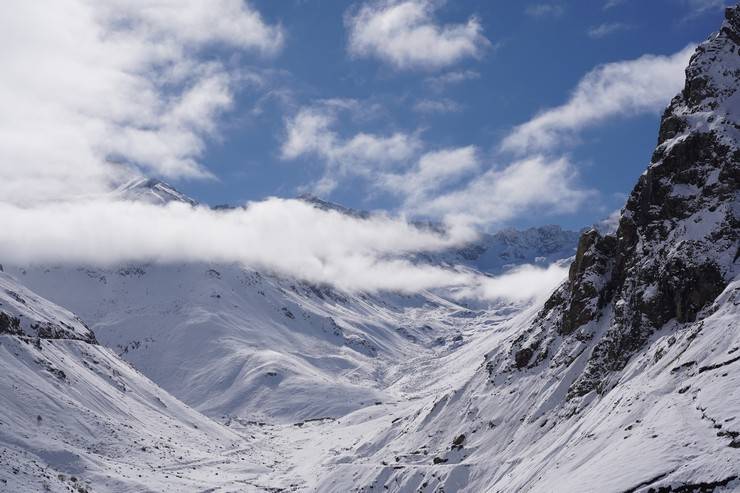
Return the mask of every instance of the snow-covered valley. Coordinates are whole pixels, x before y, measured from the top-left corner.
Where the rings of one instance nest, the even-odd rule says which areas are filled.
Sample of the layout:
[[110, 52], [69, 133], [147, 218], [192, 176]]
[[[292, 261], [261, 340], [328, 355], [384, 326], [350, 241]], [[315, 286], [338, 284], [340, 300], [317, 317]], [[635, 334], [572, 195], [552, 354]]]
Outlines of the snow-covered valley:
[[[568, 232], [554, 226], [484, 235], [466, 247], [407, 255], [415, 263], [469, 272], [486, 279], [502, 279], [522, 265], [569, 265], [557, 288], [545, 297], [480, 299], [454, 289], [431, 289], [408, 295], [388, 290], [351, 291], [229, 263], [156, 262], [99, 267], [49, 263], [0, 266], [0, 491], [157, 492], [161, 491], [476, 492], [740, 492], [740, 124], [740, 7], [728, 8], [722, 29], [700, 45], [688, 68], [686, 87], [664, 112], [656, 152], [621, 210], [617, 231]], [[195, 205], [195, 201], [157, 180], [141, 180], [116, 191], [124, 200]], [[312, 198], [302, 198], [317, 207], [365, 220], [369, 215]]]

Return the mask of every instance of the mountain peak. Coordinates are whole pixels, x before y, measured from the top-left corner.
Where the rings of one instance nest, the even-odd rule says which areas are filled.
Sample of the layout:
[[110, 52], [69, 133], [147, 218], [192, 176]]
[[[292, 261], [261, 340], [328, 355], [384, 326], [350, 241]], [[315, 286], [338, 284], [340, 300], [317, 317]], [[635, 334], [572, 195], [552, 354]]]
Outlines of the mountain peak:
[[131, 180], [115, 190], [114, 195], [125, 200], [140, 201], [160, 205], [167, 204], [173, 202], [180, 202], [196, 206], [198, 202], [179, 191], [172, 186], [158, 179], [141, 177]]

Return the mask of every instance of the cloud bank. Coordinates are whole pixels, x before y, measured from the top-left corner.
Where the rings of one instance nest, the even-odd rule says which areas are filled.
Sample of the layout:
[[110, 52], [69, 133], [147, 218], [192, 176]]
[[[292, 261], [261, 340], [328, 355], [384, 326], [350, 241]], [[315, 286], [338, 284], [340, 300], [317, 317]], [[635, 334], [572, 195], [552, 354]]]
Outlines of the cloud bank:
[[175, 202], [164, 206], [130, 201], [80, 201], [23, 207], [0, 202], [0, 217], [4, 217], [0, 239], [0, 259], [18, 265], [37, 263], [64, 263], [107, 266], [131, 262], [188, 262], [235, 263], [313, 282], [331, 284], [342, 289], [367, 291], [388, 290], [412, 292], [424, 289], [463, 285], [476, 281], [473, 276], [435, 267], [414, 265], [403, 258], [404, 254], [450, 248], [476, 238], [473, 230], [451, 226], [446, 234], [416, 228], [405, 221], [382, 216], [360, 219], [333, 211], [320, 210], [300, 200], [269, 199], [234, 210], [215, 210]]

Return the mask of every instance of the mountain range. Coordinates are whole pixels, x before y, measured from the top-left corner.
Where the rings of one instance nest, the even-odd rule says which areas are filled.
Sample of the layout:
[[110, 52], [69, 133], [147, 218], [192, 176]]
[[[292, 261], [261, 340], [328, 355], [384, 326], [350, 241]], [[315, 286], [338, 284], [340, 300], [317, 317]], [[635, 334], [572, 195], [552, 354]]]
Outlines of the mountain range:
[[[441, 266], [460, 266], [494, 277], [526, 264], [570, 263], [568, 277], [545, 301], [472, 303], [442, 289], [415, 294], [346, 292], [231, 264], [142, 264], [103, 268], [63, 265], [5, 265], [0, 274], [0, 397], [0, 491], [442, 491], [695, 492], [740, 490], [740, 312], [739, 248], [740, 176], [740, 7], [731, 7], [720, 30], [698, 47], [686, 71], [686, 85], [663, 113], [656, 150], [621, 211], [616, 231], [566, 231], [556, 226], [484, 234], [472, 244], [434, 254], [420, 253], [413, 260]], [[197, 203], [164, 182], [141, 178], [114, 192], [122, 200]], [[372, 215], [306, 196], [301, 200], [364, 220]]]

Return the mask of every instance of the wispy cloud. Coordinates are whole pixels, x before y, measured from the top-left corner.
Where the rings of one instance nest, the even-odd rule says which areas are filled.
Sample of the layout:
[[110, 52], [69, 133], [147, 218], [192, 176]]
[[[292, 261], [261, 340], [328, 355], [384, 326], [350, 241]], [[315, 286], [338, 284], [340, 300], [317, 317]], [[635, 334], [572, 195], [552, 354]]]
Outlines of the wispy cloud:
[[427, 77], [424, 81], [426, 85], [435, 91], [441, 92], [449, 86], [456, 85], [468, 80], [472, 80], [480, 78], [480, 73], [472, 70], [465, 70], [463, 71], [452, 71], [441, 74], [437, 76], [433, 76]]
[[632, 26], [628, 24], [619, 22], [613, 22], [609, 23], [603, 23], [599, 25], [590, 27], [587, 32], [588, 36], [594, 39], [600, 39], [619, 32], [628, 30], [632, 29]]
[[553, 3], [541, 3], [539, 4], [534, 4], [526, 7], [525, 12], [528, 16], [539, 18], [554, 18], [562, 16], [566, 10], [561, 4]]
[[566, 158], [549, 159], [543, 156], [532, 156], [501, 167], [493, 167], [481, 175], [474, 178], [466, 185], [453, 191], [432, 197], [427, 197], [408, 206], [415, 212], [446, 217], [451, 220], [461, 220], [465, 223], [494, 224], [504, 222], [523, 213], [532, 213], [538, 210], [547, 213], [567, 213], [576, 211], [584, 201], [594, 193], [578, 186], [578, 172], [574, 165]]
[[281, 147], [281, 158], [291, 161], [300, 157], [311, 156], [319, 157], [326, 165], [326, 175], [316, 184], [315, 191], [325, 194], [331, 192], [341, 178], [354, 175], [366, 176], [392, 165], [410, 160], [422, 145], [416, 134], [397, 132], [387, 135], [359, 132], [349, 136], [342, 136], [335, 128], [339, 120], [339, 113], [343, 108], [322, 103], [302, 108], [292, 117], [286, 121], [285, 138]]
[[273, 55], [283, 46], [283, 28], [266, 23], [257, 11], [240, 0], [217, 0], [212, 2], [163, 0], [150, 5], [137, 1], [88, 2], [83, 0], [34, 1], [13, 1], [0, 20], [3, 74], [0, 85], [0, 194], [6, 200], [19, 202], [103, 192], [114, 182], [131, 173], [149, 172], [170, 177], [210, 177], [210, 172], [199, 163], [207, 138], [215, 132], [221, 114], [232, 106], [235, 85], [253, 83], [253, 74], [232, 70], [218, 56], [204, 56], [205, 49], [218, 48], [224, 53], [245, 50], [264, 56]]
[[555, 149], [573, 141], [576, 132], [615, 117], [647, 112], [656, 112], [663, 108], [682, 87], [684, 82], [684, 70], [694, 49], [692, 45], [670, 56], [646, 55], [634, 60], [605, 64], [589, 72], [578, 84], [570, 98], [565, 104], [542, 112], [527, 122], [518, 126], [502, 140], [501, 150], [522, 153]]
[[466, 58], [479, 58], [490, 44], [484, 35], [482, 25], [476, 17], [471, 17], [465, 24], [439, 24], [434, 17], [434, 12], [441, 2], [429, 0], [406, 0], [400, 1], [384, 0], [364, 3], [357, 11], [346, 16], [345, 22], [349, 32], [348, 52], [354, 57], [373, 57], [389, 64], [398, 69], [438, 69], [452, 65]]
[[626, 2], [628, 0], [607, 0], [605, 3], [603, 8], [606, 10], [609, 9], [619, 6]]
[[478, 169], [480, 165], [478, 154], [478, 149], [474, 146], [466, 146], [467, 147], [451, 148], [428, 152], [421, 156], [415, 166], [404, 173], [398, 174], [385, 173], [376, 181], [376, 185], [403, 197], [407, 208], [415, 206], [428, 199], [443, 186], [453, 185], [455, 179], [470, 173]]
[[686, 20], [701, 15], [708, 12], [722, 10], [726, 5], [726, 0], [683, 0], [687, 5], [690, 11]]
[[461, 104], [453, 100], [446, 98], [441, 99], [423, 99], [416, 102], [413, 107], [414, 111], [421, 113], [432, 114], [436, 113], [439, 114], [460, 112], [464, 108]]

